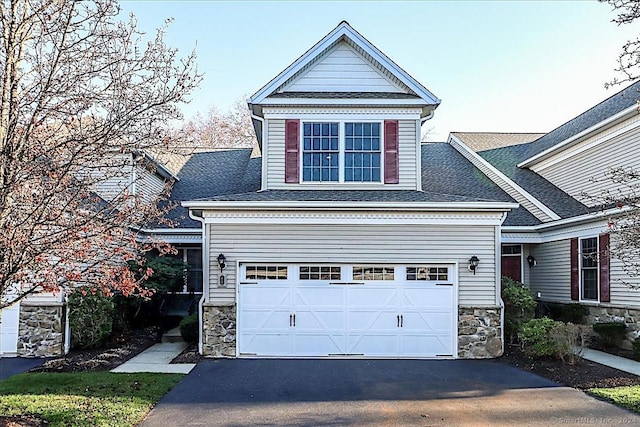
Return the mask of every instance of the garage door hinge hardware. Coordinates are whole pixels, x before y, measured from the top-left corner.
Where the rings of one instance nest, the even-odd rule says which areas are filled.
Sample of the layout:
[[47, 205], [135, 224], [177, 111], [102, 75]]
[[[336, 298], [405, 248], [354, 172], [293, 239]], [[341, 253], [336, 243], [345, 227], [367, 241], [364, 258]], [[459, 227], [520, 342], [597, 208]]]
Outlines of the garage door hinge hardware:
[[453, 286], [453, 284], [451, 283], [436, 283], [436, 286]]
[[251, 284], [257, 284], [257, 282], [240, 282], [240, 284], [244, 285]]
[[331, 282], [328, 284], [333, 285], [364, 285], [364, 282]]

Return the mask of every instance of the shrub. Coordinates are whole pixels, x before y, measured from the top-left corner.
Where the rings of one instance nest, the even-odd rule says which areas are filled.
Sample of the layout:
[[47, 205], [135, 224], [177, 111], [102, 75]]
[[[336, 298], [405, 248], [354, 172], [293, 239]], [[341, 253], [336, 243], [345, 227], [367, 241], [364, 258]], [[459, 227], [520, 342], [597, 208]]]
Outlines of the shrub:
[[71, 343], [74, 348], [88, 349], [97, 347], [110, 337], [112, 330], [114, 314], [114, 304], [113, 299], [93, 290], [84, 287], [75, 289], [69, 296], [68, 301], [68, 309], [69, 321], [71, 332]]
[[593, 324], [593, 329], [598, 335], [600, 344], [605, 348], [619, 347], [625, 336], [626, 330], [626, 324], [623, 322], [602, 322]]
[[547, 317], [536, 319], [532, 319], [527, 322], [522, 324], [521, 330], [518, 335], [522, 345], [523, 351], [526, 355], [533, 358], [537, 358], [556, 355], [558, 352], [558, 344], [552, 337], [551, 331], [562, 324], [562, 322], [555, 321]]
[[551, 339], [555, 342], [556, 348], [556, 352], [555, 356], [564, 362], [572, 365], [582, 358], [582, 354], [590, 336], [590, 328], [585, 325], [578, 325], [571, 323], [561, 323], [552, 328], [550, 335]]
[[588, 314], [588, 308], [579, 304], [568, 304], [550, 303], [546, 306], [548, 307], [549, 315], [552, 319], [568, 323], [582, 324], [586, 315]]
[[189, 343], [193, 343], [198, 342], [199, 336], [199, 321], [197, 312], [182, 319], [179, 326], [181, 334], [185, 342]]
[[506, 277], [502, 277], [502, 291], [501, 295], [505, 305], [505, 333], [510, 342], [514, 342], [523, 324], [534, 318], [536, 303], [533, 297], [527, 288], [521, 283]]
[[640, 338], [637, 338], [633, 341], [632, 346], [634, 358], [634, 359], [640, 361]]

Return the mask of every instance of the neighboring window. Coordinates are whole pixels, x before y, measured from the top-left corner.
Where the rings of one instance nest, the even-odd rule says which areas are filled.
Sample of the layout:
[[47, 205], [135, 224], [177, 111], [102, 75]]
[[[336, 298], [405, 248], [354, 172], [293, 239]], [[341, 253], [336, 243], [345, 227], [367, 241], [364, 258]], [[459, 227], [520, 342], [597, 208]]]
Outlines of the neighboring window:
[[359, 280], [394, 281], [394, 267], [380, 267], [358, 266], [353, 266], [353, 280]]
[[598, 275], [599, 271], [598, 260], [598, 238], [596, 237], [590, 238], [580, 239], [580, 262], [581, 292], [583, 300], [598, 300]]
[[381, 172], [381, 150], [380, 123], [345, 123], [345, 161], [344, 180], [348, 182], [380, 182]]
[[358, 122], [336, 123], [307, 122], [302, 124], [302, 181], [307, 182], [381, 182], [382, 168], [382, 145], [381, 130], [382, 126], [380, 122]]
[[448, 281], [448, 267], [407, 267], [406, 272], [406, 280], [409, 281], [431, 280], [435, 280]]
[[339, 180], [339, 140], [338, 123], [304, 123], [303, 128], [303, 181], [309, 181], [322, 182]]
[[338, 266], [300, 266], [299, 279], [301, 280], [341, 280], [341, 268]]
[[287, 266], [266, 266], [248, 265], [246, 268], [245, 278], [249, 280], [287, 280]]
[[187, 265], [184, 277], [184, 286], [181, 292], [189, 292], [202, 293], [203, 285], [203, 277], [202, 254], [201, 248], [177, 248], [178, 251], [177, 258]]

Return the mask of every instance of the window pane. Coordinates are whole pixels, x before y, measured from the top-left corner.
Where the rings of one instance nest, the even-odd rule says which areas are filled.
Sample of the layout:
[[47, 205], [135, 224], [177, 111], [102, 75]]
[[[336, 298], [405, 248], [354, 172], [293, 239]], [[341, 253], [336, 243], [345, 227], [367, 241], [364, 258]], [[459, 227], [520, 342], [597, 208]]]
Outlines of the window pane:
[[338, 173], [333, 171], [333, 168], [338, 168], [339, 150], [338, 123], [305, 123], [303, 129], [304, 129], [303, 160], [303, 181], [338, 181]]
[[582, 270], [583, 292], [583, 299], [596, 300], [598, 299], [598, 279], [597, 275], [598, 271], [597, 269]]
[[190, 269], [202, 269], [202, 249], [186, 249], [187, 257], [187, 263]]
[[345, 136], [348, 142], [345, 146], [345, 181], [362, 182], [380, 182], [381, 178], [380, 163], [380, 127], [379, 123], [345, 123]]

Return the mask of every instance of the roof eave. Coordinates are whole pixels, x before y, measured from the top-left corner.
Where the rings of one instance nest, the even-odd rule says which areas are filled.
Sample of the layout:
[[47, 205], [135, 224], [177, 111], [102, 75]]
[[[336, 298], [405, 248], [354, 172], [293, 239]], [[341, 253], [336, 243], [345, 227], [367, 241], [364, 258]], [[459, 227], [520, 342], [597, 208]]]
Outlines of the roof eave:
[[182, 206], [191, 209], [215, 210], [222, 209], [233, 209], [252, 210], [256, 209], [301, 210], [328, 210], [332, 211], [349, 210], [385, 210], [434, 211], [498, 211], [505, 212], [518, 207], [518, 203], [504, 202], [381, 202], [377, 201], [351, 202], [321, 201], [305, 201], [302, 207], [299, 201], [196, 201], [182, 201]]

